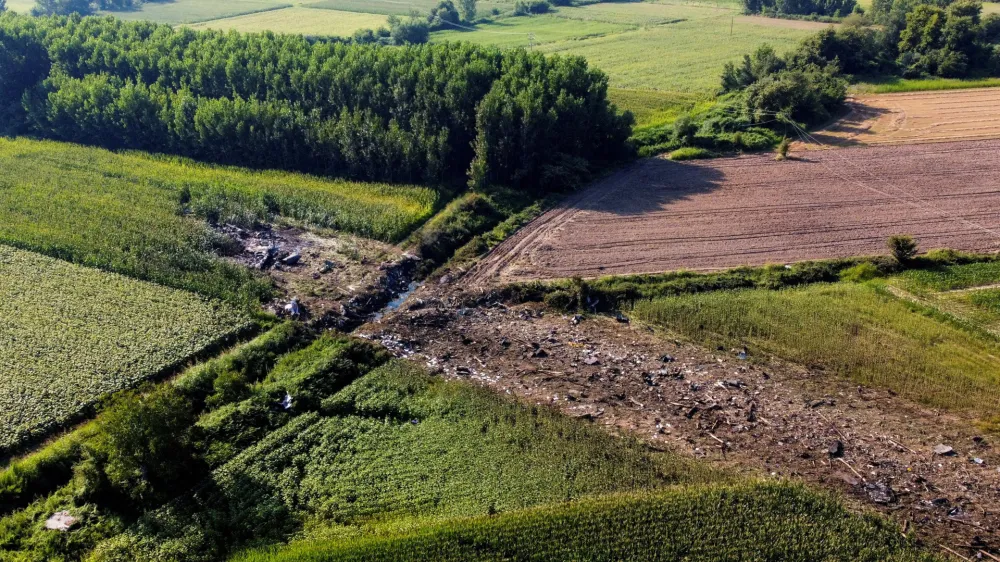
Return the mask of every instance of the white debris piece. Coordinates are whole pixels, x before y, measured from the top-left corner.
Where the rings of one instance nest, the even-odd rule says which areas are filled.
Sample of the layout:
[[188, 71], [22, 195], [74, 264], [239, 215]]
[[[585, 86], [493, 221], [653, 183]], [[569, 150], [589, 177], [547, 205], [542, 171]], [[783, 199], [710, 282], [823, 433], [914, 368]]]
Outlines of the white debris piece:
[[293, 298], [289, 303], [285, 305], [284, 310], [289, 315], [293, 318], [298, 318], [301, 313], [298, 298]]
[[66, 532], [78, 523], [78, 519], [71, 515], [69, 511], [61, 511], [54, 514], [47, 519], [45, 523], [45, 528], [49, 530], [54, 530]]
[[290, 410], [292, 406], [292, 398], [290, 394], [286, 392], [286, 394], [280, 404], [286, 410]]

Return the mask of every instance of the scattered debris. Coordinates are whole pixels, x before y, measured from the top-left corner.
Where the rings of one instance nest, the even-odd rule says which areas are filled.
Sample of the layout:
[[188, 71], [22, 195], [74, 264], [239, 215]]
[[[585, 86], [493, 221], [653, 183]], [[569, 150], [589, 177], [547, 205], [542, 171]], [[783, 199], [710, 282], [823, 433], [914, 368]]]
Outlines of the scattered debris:
[[955, 455], [954, 449], [950, 446], [942, 444], [937, 444], [933, 449], [934, 455], [945, 456], [951, 456]]
[[895, 502], [895, 493], [889, 485], [882, 482], [876, 482], [874, 483], [869, 483], [865, 485], [865, 491], [871, 501], [877, 504], [889, 504]]
[[829, 446], [827, 450], [830, 457], [837, 458], [841, 458], [844, 454], [844, 445], [842, 441], [836, 440]]
[[286, 392], [285, 396], [280, 403], [281, 407], [286, 411], [291, 409], [293, 400], [290, 394]]
[[298, 319], [301, 317], [302, 311], [297, 297], [293, 297], [289, 303], [285, 305], [283, 309], [285, 314], [294, 319]]

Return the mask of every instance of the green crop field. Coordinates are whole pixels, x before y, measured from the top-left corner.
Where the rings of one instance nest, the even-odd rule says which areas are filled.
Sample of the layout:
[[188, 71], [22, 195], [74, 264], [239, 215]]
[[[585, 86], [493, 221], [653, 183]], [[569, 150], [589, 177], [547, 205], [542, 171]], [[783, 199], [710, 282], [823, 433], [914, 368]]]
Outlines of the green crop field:
[[916, 283], [947, 285], [985, 278], [984, 270], [998, 271], [996, 263], [949, 267], [938, 273], [912, 272], [901, 277], [859, 284], [849, 283], [821, 284], [777, 291], [763, 290], [722, 291], [641, 301], [633, 307], [636, 318], [680, 332], [700, 342], [715, 345], [747, 345], [758, 352], [825, 369], [865, 384], [890, 388], [916, 400], [938, 407], [968, 410], [984, 417], [1000, 413], [1000, 344], [984, 330], [990, 317], [996, 320], [989, 294], [979, 299], [978, 316], [965, 317], [944, 298], [910, 298], [893, 287], [912, 287]]
[[780, 52], [788, 51], [812, 31], [763, 25], [739, 20], [733, 22], [729, 14], [712, 10], [702, 18], [576, 41], [564, 41], [544, 44], [538, 47], [540, 51], [552, 54], [570, 54], [584, 56], [591, 65], [606, 72], [613, 87], [631, 89], [647, 89], [699, 93], [709, 96], [718, 89], [724, 63], [737, 60], [766, 42]]
[[122, 390], [179, 364], [222, 339], [249, 328], [250, 320], [225, 305], [207, 302], [190, 293], [161, 287], [0, 245], [0, 383], [0, 452], [67, 421], [105, 394]]
[[218, 19], [192, 25], [193, 29], [202, 29], [206, 28], [247, 32], [271, 31], [277, 33], [302, 34], [312, 36], [349, 36], [359, 29], [375, 29], [386, 25], [386, 16], [374, 14], [302, 7], [290, 7], [281, 9], [272, 10], [228, 18]]
[[[298, 339], [296, 326], [287, 323], [214, 366], [193, 369], [177, 387], [191, 398], [213, 388], [197, 425], [195, 448], [211, 468], [199, 484], [162, 506], [151, 506], [136, 519], [79, 499], [80, 478], [55, 488], [0, 519], [0, 549], [18, 552], [24, 561], [63, 558], [102, 560], [165, 560], [179, 553], [192, 560], [346, 560], [675, 559], [870, 560], [926, 560], [891, 522], [874, 515], [851, 515], [838, 500], [791, 483], [751, 481], [675, 454], [647, 448], [636, 440], [611, 436], [600, 427], [542, 407], [526, 405], [472, 384], [429, 376], [416, 364], [395, 360], [369, 342], [327, 335], [275, 361], [274, 352]], [[24, 494], [57, 479], [39, 475], [57, 457], [61, 466], [71, 466], [90, 442], [100, 441], [106, 416], [20, 463], [22, 472], [0, 474]], [[82, 520], [72, 536], [46, 532], [38, 522], [58, 510], [68, 510]], [[273, 406], [281, 396], [291, 396], [290, 410]]]
[[532, 40], [537, 44], [568, 40], [574, 40], [617, 33], [627, 30], [629, 26], [592, 20], [570, 20], [554, 15], [545, 14], [529, 17], [515, 17], [499, 19], [492, 23], [480, 25], [476, 31], [455, 30], [435, 32], [432, 36], [435, 41], [463, 41], [479, 44], [493, 45], [506, 48], [518, 47], [527, 48]]
[[728, 486], [697, 486], [653, 494], [617, 495], [502, 515], [498, 517], [458, 520], [356, 541], [300, 542], [275, 552], [257, 551], [235, 558], [233, 562], [339, 562], [377, 560], [384, 562], [432, 560], [440, 562], [465, 562], [519, 560], [626, 560], [659, 561], [694, 560], [718, 562], [737, 560], [828, 561], [933, 561], [934, 557], [915, 552], [893, 528], [876, 518], [852, 516], [834, 501], [787, 482]]
[[311, 224], [384, 240], [400, 240], [431, 214], [437, 198], [433, 189], [327, 180], [306, 175], [209, 166], [175, 158], [162, 158], [136, 153], [123, 154], [64, 143], [0, 139], [0, 242], [74, 262], [233, 301], [252, 302], [267, 294], [267, 285], [245, 269], [216, 258], [214, 252], [227, 250], [227, 242], [201, 222], [178, 212], [184, 206], [200, 216], [215, 216], [223, 223], [278, 219], [273, 213]]
[[173, 0], [164, 2], [147, 2], [143, 4], [140, 10], [132, 11], [100, 12], [104, 14], [127, 20], [149, 20], [154, 22], [171, 24], [194, 23], [291, 6], [294, 2], [283, 0], [235, 0], [217, 1], [195, 0]]
[[[420, 14], [427, 14], [438, 4], [440, 0], [321, 0], [317, 2], [311, 2], [304, 4], [305, 7], [389, 15], [407, 15], [414, 11]], [[492, 1], [478, 1], [477, 6], [479, 13], [484, 15], [494, 8], [509, 11], [514, 2]]]

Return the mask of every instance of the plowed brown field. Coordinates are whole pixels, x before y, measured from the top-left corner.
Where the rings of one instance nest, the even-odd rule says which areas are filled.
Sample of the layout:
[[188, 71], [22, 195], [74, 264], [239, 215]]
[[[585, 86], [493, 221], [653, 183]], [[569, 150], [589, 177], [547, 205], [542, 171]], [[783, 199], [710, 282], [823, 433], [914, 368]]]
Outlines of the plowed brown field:
[[950, 141], [1000, 138], [1000, 88], [983, 88], [979, 89], [936, 91], [861, 96], [848, 102], [849, 113], [826, 128], [812, 134], [821, 144], [838, 146]]
[[803, 152], [788, 161], [776, 162], [771, 155], [755, 155], [695, 162], [674, 162], [663, 159], [646, 159], [594, 185], [539, 218], [497, 248], [472, 273], [472, 282], [503, 281], [660, 272], [680, 269], [699, 270], [885, 253], [885, 240], [892, 234], [913, 234], [924, 249], [944, 247], [970, 251], [1000, 251], [1000, 139]]

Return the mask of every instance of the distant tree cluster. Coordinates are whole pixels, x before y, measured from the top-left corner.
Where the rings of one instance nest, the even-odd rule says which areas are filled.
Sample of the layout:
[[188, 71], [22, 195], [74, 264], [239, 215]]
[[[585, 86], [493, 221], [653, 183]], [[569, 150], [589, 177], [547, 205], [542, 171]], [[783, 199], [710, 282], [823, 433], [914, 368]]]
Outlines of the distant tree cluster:
[[778, 15], [812, 15], [836, 17], [846, 16], [854, 11], [856, 4], [856, 0], [742, 0], [745, 13], [753, 14]]
[[263, 168], [279, 168], [354, 179], [445, 184], [503, 184], [530, 190], [547, 189], [599, 162], [619, 158], [627, 152], [632, 116], [617, 114], [607, 99], [607, 77], [578, 57], [549, 57], [520, 50], [505, 51], [462, 44], [387, 47], [317, 41], [289, 35], [201, 32], [145, 22], [124, 22], [111, 18], [52, 17], [34, 18], [7, 13], [0, 15], [0, 131], [23, 133], [117, 149], [126, 148], [171, 153], [208, 161]]
[[938, 76], [959, 78], [974, 75], [1000, 75], [1000, 15], [992, 14], [982, 17], [982, 6], [978, 1], [962, 0], [950, 4], [946, 1], [918, 2], [911, 0], [875, 0], [864, 18], [853, 17], [837, 30], [826, 30], [806, 40], [793, 56], [814, 61], [836, 62], [844, 73], [852, 75], [888, 74], [906, 77]]
[[736, 104], [743, 116], [748, 116], [754, 122], [791, 120], [798, 123], [815, 124], [829, 119], [834, 109], [842, 104], [846, 95], [847, 81], [840, 73], [839, 65], [832, 61], [811, 60], [793, 54], [786, 57], [779, 56], [770, 46], [764, 45], [751, 55], [745, 55], [741, 64], [726, 63], [722, 79], [722, 93], [735, 95]]

